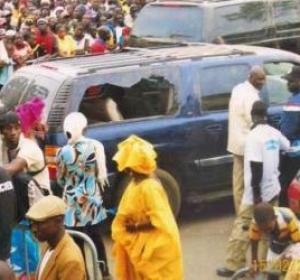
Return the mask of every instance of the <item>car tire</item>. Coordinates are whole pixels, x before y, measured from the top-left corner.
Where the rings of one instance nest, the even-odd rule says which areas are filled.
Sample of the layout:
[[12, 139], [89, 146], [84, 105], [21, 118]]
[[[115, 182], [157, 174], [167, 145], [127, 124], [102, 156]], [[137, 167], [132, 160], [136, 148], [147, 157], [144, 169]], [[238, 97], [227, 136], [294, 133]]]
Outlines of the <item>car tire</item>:
[[[156, 175], [159, 179], [164, 189], [165, 190], [169, 200], [170, 206], [175, 217], [177, 217], [179, 213], [181, 204], [181, 194], [179, 185], [174, 177], [169, 173], [168, 172], [161, 169], [157, 169], [155, 172]], [[131, 178], [127, 175], [122, 178], [117, 187], [116, 196], [116, 205], [118, 205], [121, 200], [122, 196], [126, 189], [129, 183]]]

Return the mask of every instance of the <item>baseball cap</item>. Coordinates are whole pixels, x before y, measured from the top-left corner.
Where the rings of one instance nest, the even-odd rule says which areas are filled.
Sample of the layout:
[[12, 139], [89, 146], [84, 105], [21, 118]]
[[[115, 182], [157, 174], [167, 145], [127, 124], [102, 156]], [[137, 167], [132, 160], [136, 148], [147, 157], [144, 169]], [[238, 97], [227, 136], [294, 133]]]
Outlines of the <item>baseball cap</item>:
[[300, 66], [293, 66], [292, 71], [286, 75], [281, 78], [283, 78], [287, 80], [299, 80], [300, 78]]
[[50, 195], [42, 198], [39, 201], [32, 205], [26, 214], [26, 218], [33, 221], [42, 222], [50, 218], [63, 215], [65, 214], [66, 206], [63, 200], [56, 196]]

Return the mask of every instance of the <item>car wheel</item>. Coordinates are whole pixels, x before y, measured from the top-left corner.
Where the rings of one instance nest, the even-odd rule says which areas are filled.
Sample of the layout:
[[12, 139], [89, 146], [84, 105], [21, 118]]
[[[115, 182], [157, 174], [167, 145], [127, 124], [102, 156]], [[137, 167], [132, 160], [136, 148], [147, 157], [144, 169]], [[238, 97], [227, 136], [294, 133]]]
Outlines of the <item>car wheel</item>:
[[[175, 217], [177, 217], [179, 213], [181, 204], [181, 196], [180, 189], [179, 185], [174, 177], [169, 173], [168, 172], [161, 169], [157, 169], [155, 173], [161, 182], [162, 185], [165, 190], [169, 200], [170, 206]], [[117, 186], [116, 201], [116, 205], [118, 205], [121, 199], [123, 194], [127, 187], [129, 183], [131, 178], [128, 176], [124, 176]]]

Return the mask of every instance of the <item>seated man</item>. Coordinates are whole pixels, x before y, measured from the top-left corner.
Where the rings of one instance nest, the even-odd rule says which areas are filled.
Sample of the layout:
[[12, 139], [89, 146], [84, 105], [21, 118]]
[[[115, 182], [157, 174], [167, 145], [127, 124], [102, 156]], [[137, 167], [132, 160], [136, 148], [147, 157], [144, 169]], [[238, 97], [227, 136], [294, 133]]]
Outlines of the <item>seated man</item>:
[[[268, 203], [263, 202], [258, 204], [254, 208], [254, 219], [250, 227], [249, 234], [251, 242], [251, 248], [253, 269], [256, 271], [269, 270], [281, 272], [287, 272], [291, 260], [296, 259], [300, 259], [300, 224], [295, 215], [290, 209], [282, 207], [274, 207]], [[258, 261], [258, 242], [264, 235], [266, 235], [269, 239], [269, 247], [267, 256], [267, 260]]]
[[30, 208], [26, 215], [31, 224], [31, 230], [39, 242], [45, 242], [46, 244], [44, 248], [43, 247], [42, 257], [37, 274], [37, 280], [48, 280], [52, 279], [61, 280], [71, 280], [69, 279], [83, 280], [87, 279], [85, 268], [84, 260], [80, 250], [73, 240], [65, 230], [64, 223], [64, 218], [66, 206], [63, 200], [55, 196], [49, 195], [41, 199]]

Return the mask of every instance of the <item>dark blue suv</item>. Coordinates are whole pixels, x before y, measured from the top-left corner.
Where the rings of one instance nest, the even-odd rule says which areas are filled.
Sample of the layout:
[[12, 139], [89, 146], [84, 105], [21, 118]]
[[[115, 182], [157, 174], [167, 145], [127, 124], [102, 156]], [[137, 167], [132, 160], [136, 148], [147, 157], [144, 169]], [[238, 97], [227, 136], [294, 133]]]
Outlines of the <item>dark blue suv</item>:
[[173, 210], [177, 215], [182, 201], [193, 202], [204, 202], [231, 195], [231, 176], [232, 156], [226, 151], [227, 141], [228, 103], [232, 88], [247, 79], [250, 68], [254, 65], [261, 65], [267, 73], [267, 82], [261, 93], [263, 98], [269, 105], [269, 121], [276, 126], [280, 119], [281, 106], [288, 99], [289, 93], [281, 76], [289, 72], [293, 65], [300, 64], [300, 56], [283, 51], [258, 47], [217, 45], [204, 44], [153, 49], [131, 49], [124, 53], [56, 60], [21, 68], [1, 91], [0, 98], [5, 107], [9, 109], [35, 95], [46, 98], [46, 115], [49, 126], [49, 134], [46, 152], [51, 178], [55, 183], [55, 157], [57, 148], [65, 144], [66, 139], [62, 131], [62, 124], [65, 116], [71, 111], [82, 111], [89, 120], [88, 136], [101, 141], [105, 145], [110, 178], [117, 201], [127, 185], [128, 179], [124, 174], [117, 174], [112, 158], [116, 150], [117, 144], [131, 134], [136, 134], [146, 139], [154, 144], [159, 155], [158, 160], [160, 169], [156, 173], [162, 181], [170, 200]]

